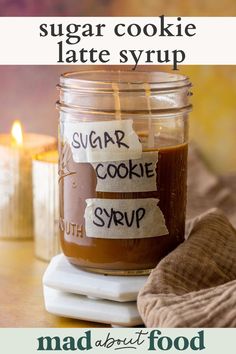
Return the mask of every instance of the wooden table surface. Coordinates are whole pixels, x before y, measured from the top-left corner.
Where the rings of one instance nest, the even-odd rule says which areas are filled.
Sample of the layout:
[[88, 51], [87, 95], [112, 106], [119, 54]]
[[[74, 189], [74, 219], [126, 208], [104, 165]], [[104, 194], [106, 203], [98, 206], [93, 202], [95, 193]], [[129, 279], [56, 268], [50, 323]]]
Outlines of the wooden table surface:
[[1, 240], [0, 243], [0, 327], [76, 327], [104, 327], [106, 325], [64, 318], [47, 313], [44, 306], [42, 287], [42, 276], [48, 264], [35, 258], [34, 254], [32, 241], [7, 241]]

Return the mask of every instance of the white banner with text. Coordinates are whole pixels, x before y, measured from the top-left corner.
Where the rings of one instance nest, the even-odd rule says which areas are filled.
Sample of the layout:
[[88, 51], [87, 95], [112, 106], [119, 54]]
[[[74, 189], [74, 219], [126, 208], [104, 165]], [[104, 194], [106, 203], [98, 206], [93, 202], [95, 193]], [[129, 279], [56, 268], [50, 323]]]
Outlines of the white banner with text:
[[236, 65], [236, 47], [232, 41], [236, 32], [236, 17], [167, 17], [161, 15], [156, 17], [0, 17], [0, 65], [69, 65], [73, 64], [82, 65], [131, 65], [134, 70], [140, 65], [171, 65], [173, 69], [178, 69], [178, 65]]
[[206, 354], [235, 354], [235, 348], [236, 329], [188, 329], [184, 328], [172, 329], [168, 329], [126, 328], [114, 329], [108, 328], [89, 328], [91, 329], [79, 328], [75, 329], [57, 328], [52, 329], [46, 328], [27, 328], [23, 329], [0, 329], [0, 352], [4, 354], [13, 354], [17, 353], [32, 354], [47, 352], [57, 352], [61, 353], [72, 352], [76, 353], [80, 352], [93, 354], [100, 353], [104, 354], [121, 353], [129, 354], [130, 353], [144, 354], [149, 353], [187, 353], [187, 354], [199, 352]]

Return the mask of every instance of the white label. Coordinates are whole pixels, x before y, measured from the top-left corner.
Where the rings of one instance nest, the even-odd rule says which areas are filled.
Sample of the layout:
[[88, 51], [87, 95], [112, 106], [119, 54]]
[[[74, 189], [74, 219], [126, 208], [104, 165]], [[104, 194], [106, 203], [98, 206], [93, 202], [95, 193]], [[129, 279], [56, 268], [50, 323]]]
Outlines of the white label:
[[156, 180], [156, 166], [158, 159], [158, 152], [143, 152], [141, 159], [133, 159], [127, 160], [107, 162], [101, 162], [92, 164], [96, 173], [97, 181], [96, 191], [107, 192], [141, 192], [154, 191], [157, 189]]
[[160, 209], [157, 205], [159, 200], [154, 198], [138, 199], [94, 199], [86, 199], [87, 206], [85, 212], [85, 225], [86, 235], [89, 237], [115, 239], [127, 239], [146, 238], [167, 235], [168, 231], [166, 226], [164, 217]]
[[134, 121], [130, 120], [119, 120], [96, 122], [72, 122], [65, 124], [65, 139], [70, 145], [74, 161], [78, 163], [81, 162], [85, 162], [116, 161], [140, 158], [142, 153], [142, 146], [135, 132], [132, 127]]

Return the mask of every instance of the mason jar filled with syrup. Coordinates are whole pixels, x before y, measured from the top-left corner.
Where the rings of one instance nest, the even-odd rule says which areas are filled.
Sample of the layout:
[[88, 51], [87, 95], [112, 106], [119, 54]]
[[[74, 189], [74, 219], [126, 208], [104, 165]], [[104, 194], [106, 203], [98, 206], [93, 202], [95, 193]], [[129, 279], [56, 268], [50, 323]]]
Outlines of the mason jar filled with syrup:
[[104, 71], [83, 71], [68, 73], [61, 76], [59, 85], [60, 95], [58, 106], [60, 112], [59, 141], [60, 234], [62, 250], [70, 262], [86, 270], [106, 274], [121, 275], [148, 274], [162, 258], [184, 241], [186, 200], [188, 134], [188, 114], [192, 107], [189, 101], [191, 85], [187, 77], [164, 72]]

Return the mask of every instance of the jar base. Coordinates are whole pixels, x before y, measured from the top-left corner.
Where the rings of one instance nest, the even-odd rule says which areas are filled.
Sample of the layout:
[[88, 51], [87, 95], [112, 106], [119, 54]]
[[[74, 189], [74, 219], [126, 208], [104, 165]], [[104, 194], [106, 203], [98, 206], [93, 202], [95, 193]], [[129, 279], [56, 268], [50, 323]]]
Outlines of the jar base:
[[153, 269], [154, 268], [149, 269], [131, 270], [133, 269], [126, 270], [122, 270], [116, 269], [112, 270], [95, 268], [85, 267], [78, 267], [88, 272], [106, 275], [119, 276], [140, 276], [149, 275]]

